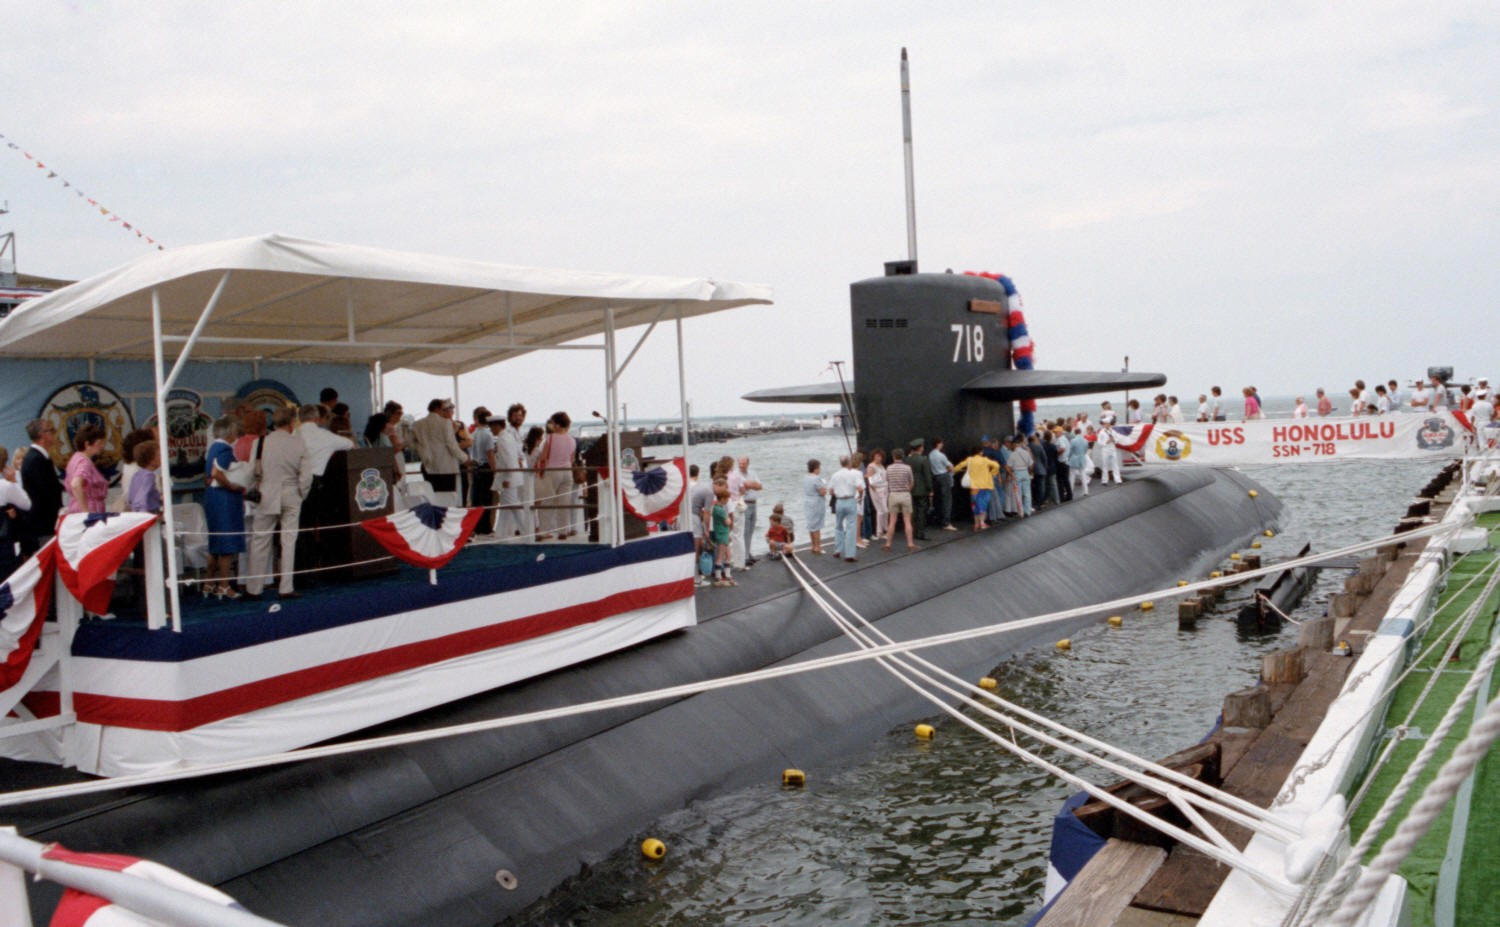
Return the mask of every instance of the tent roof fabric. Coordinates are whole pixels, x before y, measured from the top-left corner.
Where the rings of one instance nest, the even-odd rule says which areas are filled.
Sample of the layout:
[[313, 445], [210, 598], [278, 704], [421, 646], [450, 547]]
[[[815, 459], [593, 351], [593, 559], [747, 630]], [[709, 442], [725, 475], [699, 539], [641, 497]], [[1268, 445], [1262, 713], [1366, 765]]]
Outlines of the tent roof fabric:
[[605, 308], [614, 308], [616, 329], [674, 318], [676, 308], [686, 317], [747, 305], [771, 303], [770, 287], [697, 278], [652, 277], [525, 267], [306, 240], [271, 234], [156, 252], [28, 302], [0, 321], [0, 356], [152, 358], [151, 293], [160, 291], [163, 337], [190, 335], [226, 271], [230, 278], [191, 355], [196, 359], [259, 357], [276, 361], [380, 363], [385, 371], [404, 368], [440, 375], [462, 374], [538, 348], [597, 335], [605, 330]]

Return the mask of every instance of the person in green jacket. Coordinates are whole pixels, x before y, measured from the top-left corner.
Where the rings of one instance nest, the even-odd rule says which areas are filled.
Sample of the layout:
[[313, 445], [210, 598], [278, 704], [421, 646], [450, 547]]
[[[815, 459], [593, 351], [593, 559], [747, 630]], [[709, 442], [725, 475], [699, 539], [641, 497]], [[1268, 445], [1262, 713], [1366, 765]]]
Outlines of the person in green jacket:
[[925, 453], [925, 441], [921, 438], [914, 438], [909, 443], [909, 452], [906, 461], [913, 473], [913, 486], [912, 491], [916, 540], [926, 540], [925, 529], [928, 523], [929, 513], [929, 501], [931, 497], [933, 484], [931, 468]]

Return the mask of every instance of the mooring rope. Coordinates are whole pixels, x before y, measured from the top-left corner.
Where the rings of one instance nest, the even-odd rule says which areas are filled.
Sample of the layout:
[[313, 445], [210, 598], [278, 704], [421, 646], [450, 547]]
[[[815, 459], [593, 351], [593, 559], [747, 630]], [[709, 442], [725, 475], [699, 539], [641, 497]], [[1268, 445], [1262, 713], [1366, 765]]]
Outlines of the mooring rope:
[[[940, 682], [932, 675], [913, 668], [898, 656], [879, 659], [901, 682], [953, 718], [1022, 760], [1086, 792], [1095, 798], [1224, 864], [1245, 872], [1269, 890], [1288, 897], [1294, 893], [1294, 888], [1274, 874], [1251, 863], [1221, 836], [1217, 842], [1157, 817], [1076, 774], [1046, 760], [970, 717], [914, 681], [916, 677], [992, 719], [1067, 752], [1090, 759], [1102, 766], [1116, 770], [1166, 796], [1178, 810], [1207, 834], [1217, 833], [1184, 796], [1163, 783], [1092, 756], [1072, 745], [1044, 734], [967, 697], [962, 691]], [[862, 648], [875, 647], [865, 635], [836, 615], [836, 610], [799, 576], [805, 592]], [[1189, 796], [1194, 804], [1202, 804], [1213, 813], [1236, 819], [1257, 830], [1266, 830], [1256, 822], [1200, 795]], [[1283, 822], [1276, 822], [1284, 834], [1291, 831]], [[901, 665], [900, 671], [890, 664]]]
[[[1214, 812], [1252, 829], [1263, 830], [1267, 826], [1286, 836], [1296, 836], [1295, 830], [1273, 812], [1172, 769], [1069, 727], [1056, 720], [1026, 708], [962, 678], [922, 657], [913, 654], [890, 661], [911, 668], [905, 658], [957, 686], [961, 691], [945, 690], [957, 696], [962, 702], [1008, 726], [1129, 780], [1159, 790], [1161, 785], [1156, 780], [1027, 726], [1011, 717], [1000, 715], [981, 702], [988, 701], [1004, 710], [1044, 725], [1064, 736], [1143, 768], [1147, 772], [1207, 797], [1206, 805], [1217, 802]], [[877, 639], [889, 644], [894, 641], [840, 596], [804, 564], [788, 565], [796, 579], [836, 624], [862, 646], [874, 646], [869, 641]], [[821, 600], [824, 594], [867, 630], [861, 633]], [[810, 588], [808, 576], [817, 587], [817, 592]]]

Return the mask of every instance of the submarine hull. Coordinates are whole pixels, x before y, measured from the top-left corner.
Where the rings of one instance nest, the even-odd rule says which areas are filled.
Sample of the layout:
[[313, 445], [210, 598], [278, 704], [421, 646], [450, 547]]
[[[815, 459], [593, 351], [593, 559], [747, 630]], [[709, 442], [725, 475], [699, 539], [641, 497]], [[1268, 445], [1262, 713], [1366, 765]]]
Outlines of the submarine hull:
[[[346, 757], [12, 810], [14, 822], [31, 838], [148, 857], [223, 888], [253, 912], [290, 923], [491, 925], [518, 911], [639, 835], [651, 822], [699, 798], [755, 782], [774, 781], [783, 766], [829, 764], [934, 708], [870, 661], [690, 697]], [[1168, 586], [1181, 576], [1199, 573], [1276, 520], [1281, 505], [1253, 481], [1232, 471], [1184, 467], [1149, 474], [1026, 520], [876, 564], [816, 564], [834, 591], [897, 640], [971, 628]], [[414, 730], [643, 691], [847, 651], [853, 647], [778, 566], [769, 562], [741, 587], [700, 600], [701, 625], [628, 651], [394, 722], [367, 734]], [[1011, 654], [1065, 635], [1099, 616], [925, 650], [925, 656], [959, 674], [975, 678]], [[42, 890], [33, 894], [34, 911], [42, 919], [56, 899]], [[496, 880], [501, 869], [516, 876], [513, 890]]]

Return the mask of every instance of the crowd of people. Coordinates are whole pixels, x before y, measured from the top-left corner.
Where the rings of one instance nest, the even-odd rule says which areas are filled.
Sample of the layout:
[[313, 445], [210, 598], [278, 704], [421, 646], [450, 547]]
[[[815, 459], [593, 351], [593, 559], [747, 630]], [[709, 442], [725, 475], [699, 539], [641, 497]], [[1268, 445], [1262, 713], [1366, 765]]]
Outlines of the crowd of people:
[[[1120, 481], [1119, 461], [1108, 429], [1096, 429], [1083, 418], [1044, 422], [1035, 434], [987, 438], [957, 459], [950, 457], [943, 439], [914, 438], [905, 448], [877, 449], [841, 456], [836, 469], [825, 475], [822, 460], [810, 459], [801, 484], [801, 525], [810, 555], [828, 554], [854, 562], [860, 550], [876, 544], [889, 551], [899, 536], [908, 550], [918, 550], [930, 530], [958, 531], [953, 519], [958, 489], [966, 491], [973, 532], [981, 531], [1004, 520], [1030, 517], [1037, 511], [1088, 494], [1093, 474], [1102, 458], [1106, 480]], [[713, 463], [705, 476], [696, 464], [689, 468], [688, 506], [703, 566], [700, 585], [735, 585], [733, 570], [754, 567], [751, 545], [757, 536], [756, 497], [763, 487], [747, 457], [724, 457]], [[771, 558], [783, 556], [798, 542], [797, 523], [782, 503], [776, 504], [763, 535]]]
[[[317, 403], [266, 410], [240, 404], [213, 421], [204, 459], [202, 503], [207, 559], [200, 593], [214, 599], [261, 598], [270, 579], [275, 581], [279, 598], [297, 597], [298, 540], [320, 505], [327, 468], [334, 453], [359, 446], [391, 449], [399, 485], [409, 460], [418, 463], [432, 502], [484, 508], [476, 533], [518, 540], [567, 539], [579, 534], [580, 461], [568, 414], [557, 411], [541, 426], [526, 427], [527, 410], [517, 402], [501, 418], [479, 407], [470, 426], [455, 418], [451, 400], [432, 399], [426, 417], [409, 421], [400, 402], [388, 402], [355, 434], [347, 406], [327, 387]], [[51, 421], [37, 418], [26, 426], [28, 445], [13, 456], [0, 446], [0, 576], [6, 576], [54, 535], [60, 513], [118, 511], [161, 512], [164, 500], [163, 455], [155, 427], [125, 434], [114, 488], [98, 462], [108, 443], [99, 426], [85, 424], [71, 437], [72, 452], [60, 477], [53, 460], [60, 437]]]
[[[1348, 414], [1352, 416], [1366, 416], [1408, 411], [1438, 413], [1457, 411], [1465, 412], [1474, 422], [1487, 423], [1496, 420], [1495, 398], [1486, 377], [1480, 377], [1472, 384], [1468, 383], [1453, 385], [1437, 375], [1414, 380], [1404, 389], [1396, 378], [1369, 389], [1363, 379], [1356, 379], [1347, 392], [1349, 397]], [[1310, 409], [1303, 396], [1297, 396], [1293, 418], [1308, 418], [1313, 414], [1324, 416], [1336, 414], [1338, 409], [1322, 387], [1316, 389], [1314, 406]]]
[[[1322, 386], [1316, 389], [1311, 404], [1304, 395], [1297, 395], [1291, 415], [1294, 419], [1340, 415], [1358, 416], [1381, 415], [1399, 412], [1421, 412], [1444, 413], [1453, 410], [1465, 412], [1476, 421], [1487, 422], [1495, 420], [1495, 398], [1486, 377], [1478, 377], [1474, 383], [1452, 384], [1437, 375], [1412, 380], [1404, 388], [1396, 378], [1368, 389], [1365, 379], [1356, 379], [1347, 392], [1349, 399], [1347, 406], [1338, 405]], [[1213, 385], [1210, 392], [1198, 396], [1196, 422], [1227, 421], [1229, 416], [1221, 388]], [[1158, 423], [1183, 422], [1183, 418], [1176, 397], [1157, 394], [1150, 421]], [[1257, 387], [1242, 387], [1243, 405], [1238, 421], [1261, 421], [1266, 417]], [[1127, 423], [1143, 422], [1136, 400], [1131, 400]]]

